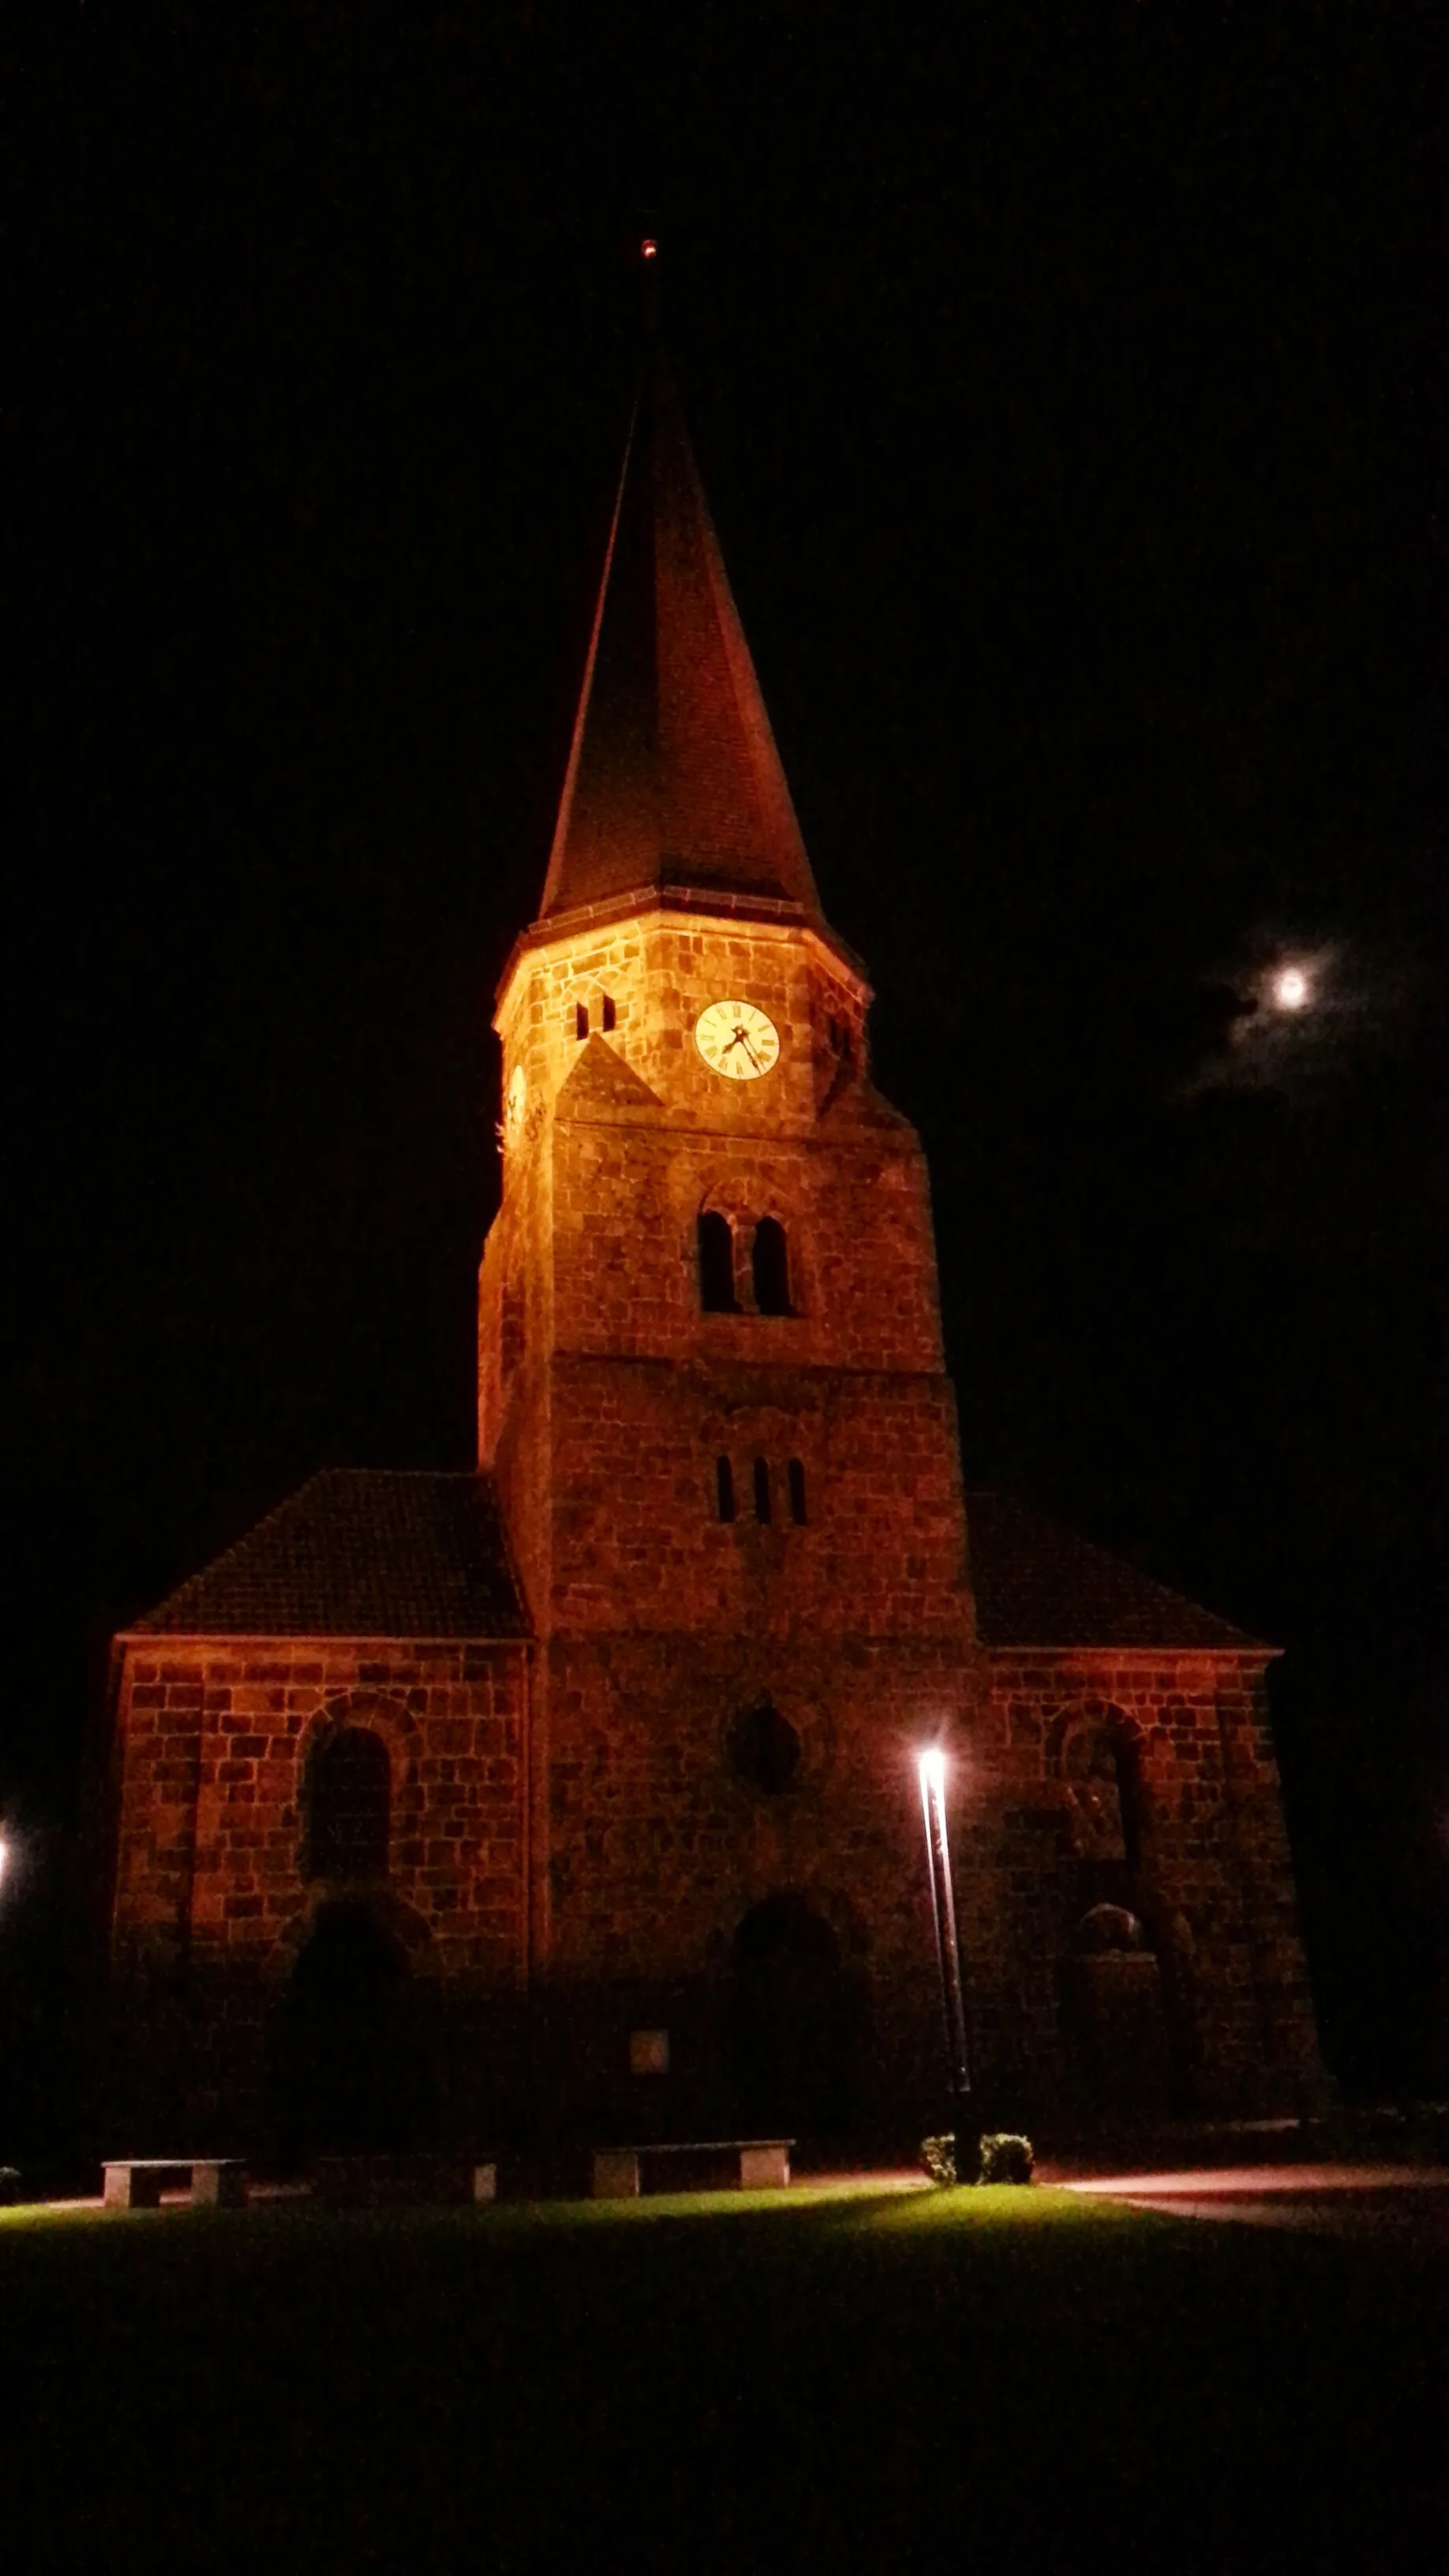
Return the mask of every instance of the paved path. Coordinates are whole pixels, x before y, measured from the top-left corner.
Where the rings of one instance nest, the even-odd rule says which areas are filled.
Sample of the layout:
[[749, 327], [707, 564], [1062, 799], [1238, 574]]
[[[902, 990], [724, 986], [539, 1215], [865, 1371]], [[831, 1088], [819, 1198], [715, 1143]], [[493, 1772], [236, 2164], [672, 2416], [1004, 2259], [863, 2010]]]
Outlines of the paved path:
[[1449, 2168], [1405, 2165], [1287, 2164], [1097, 2176], [1081, 2179], [1060, 2176], [1066, 2188], [1082, 2195], [1120, 2199], [1135, 2207], [1182, 2217], [1406, 2242], [1427, 2251], [1449, 2250]]

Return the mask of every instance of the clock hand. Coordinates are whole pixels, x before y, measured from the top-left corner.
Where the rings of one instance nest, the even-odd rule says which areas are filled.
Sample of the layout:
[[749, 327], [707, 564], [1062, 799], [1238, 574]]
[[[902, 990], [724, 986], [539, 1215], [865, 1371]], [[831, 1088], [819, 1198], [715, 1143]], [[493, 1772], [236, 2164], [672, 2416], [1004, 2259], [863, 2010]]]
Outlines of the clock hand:
[[747, 1031], [743, 1024], [737, 1024], [733, 1035], [721, 1050], [721, 1060], [737, 1046], [743, 1046], [747, 1057], [754, 1070], [758, 1072], [760, 1068], [759, 1059], [751, 1045]]

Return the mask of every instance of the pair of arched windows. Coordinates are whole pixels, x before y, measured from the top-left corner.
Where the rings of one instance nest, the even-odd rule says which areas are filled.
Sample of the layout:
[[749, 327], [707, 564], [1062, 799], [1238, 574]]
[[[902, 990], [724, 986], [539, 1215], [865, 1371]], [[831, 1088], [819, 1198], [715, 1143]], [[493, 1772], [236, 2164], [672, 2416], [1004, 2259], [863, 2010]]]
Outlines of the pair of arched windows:
[[[613, 997], [603, 993], [598, 1000], [599, 1025], [605, 1034], [612, 1033], [616, 1024], [616, 1007]], [[574, 1007], [575, 1042], [581, 1042], [589, 1038], [591, 1022], [589, 1005], [577, 1002]]]
[[[734, 1228], [729, 1219], [717, 1211], [706, 1211], [697, 1222], [700, 1303], [704, 1312], [735, 1313], [741, 1311], [737, 1290]], [[766, 1315], [789, 1315], [794, 1311], [791, 1303], [788, 1246], [784, 1226], [776, 1219], [766, 1215], [755, 1224], [750, 1243], [750, 1284], [754, 1311]]]
[[[750, 1482], [755, 1520], [762, 1524], [769, 1524], [774, 1517], [772, 1480], [769, 1462], [762, 1456], [753, 1460]], [[716, 1496], [718, 1516], [722, 1522], [734, 1522], [739, 1516], [733, 1464], [727, 1456], [720, 1456], [716, 1463]], [[807, 1520], [805, 1472], [802, 1461], [793, 1457], [787, 1464], [786, 1485], [790, 1520], [802, 1527]]]

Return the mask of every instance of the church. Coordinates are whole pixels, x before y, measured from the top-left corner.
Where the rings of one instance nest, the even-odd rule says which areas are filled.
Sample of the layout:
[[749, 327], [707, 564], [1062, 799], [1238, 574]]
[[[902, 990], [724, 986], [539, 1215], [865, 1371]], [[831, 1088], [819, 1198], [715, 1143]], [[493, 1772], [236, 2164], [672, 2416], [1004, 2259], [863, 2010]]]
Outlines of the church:
[[867, 972], [823, 911], [667, 367], [650, 355], [627, 444], [552, 849], [536, 918], [520, 932], [499, 984], [501, 1198], [479, 1272], [477, 1472], [322, 1471], [116, 1641], [113, 1660], [112, 2127], [128, 2148], [219, 2145], [300, 2160], [320, 2149], [445, 2144], [547, 2157], [571, 2145], [786, 2133], [811, 2145], [908, 2143], [944, 2116], [945, 2052], [917, 1763], [927, 1746], [943, 1752], [970, 2060], [980, 2116], [1009, 2125], [1295, 2112], [1323, 2087], [1264, 1694], [1273, 1649], [1006, 1496], [965, 1482], [941, 1331], [928, 1179], [916, 1133], [872, 1083]]

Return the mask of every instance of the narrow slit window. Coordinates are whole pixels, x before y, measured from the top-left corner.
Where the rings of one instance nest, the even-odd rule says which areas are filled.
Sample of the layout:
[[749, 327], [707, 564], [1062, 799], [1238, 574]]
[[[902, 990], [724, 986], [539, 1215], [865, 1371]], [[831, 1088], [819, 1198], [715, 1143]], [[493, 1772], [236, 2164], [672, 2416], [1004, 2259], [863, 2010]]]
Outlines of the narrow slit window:
[[603, 1032], [607, 1034], [613, 1031], [616, 1025], [616, 1009], [614, 999], [606, 994], [601, 997], [601, 1022]]
[[768, 1462], [763, 1458], [755, 1458], [753, 1470], [754, 1507], [757, 1523], [768, 1524], [771, 1519], [771, 1498]]
[[802, 1462], [797, 1457], [789, 1460], [788, 1481], [792, 1521], [798, 1525], [804, 1525], [807, 1519], [805, 1470]]
[[766, 1216], [755, 1227], [752, 1249], [752, 1271], [755, 1306], [762, 1315], [788, 1315], [791, 1311], [787, 1241], [784, 1228], [775, 1218]]
[[734, 1253], [732, 1229], [727, 1218], [714, 1210], [699, 1217], [697, 1233], [700, 1298], [703, 1311], [730, 1313], [738, 1311], [734, 1283]]
[[587, 1039], [590, 1033], [590, 1021], [588, 1007], [582, 1003], [575, 1005], [575, 1030], [576, 1040], [581, 1042]]
[[716, 1490], [718, 1517], [722, 1523], [733, 1523], [736, 1518], [736, 1501], [732, 1465], [728, 1457], [720, 1456], [716, 1463]]

